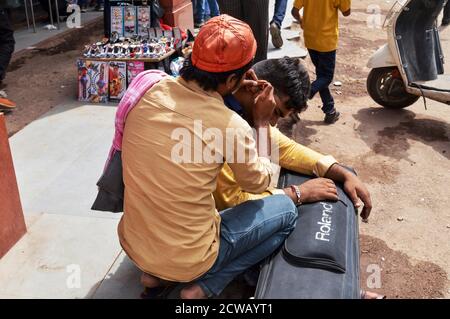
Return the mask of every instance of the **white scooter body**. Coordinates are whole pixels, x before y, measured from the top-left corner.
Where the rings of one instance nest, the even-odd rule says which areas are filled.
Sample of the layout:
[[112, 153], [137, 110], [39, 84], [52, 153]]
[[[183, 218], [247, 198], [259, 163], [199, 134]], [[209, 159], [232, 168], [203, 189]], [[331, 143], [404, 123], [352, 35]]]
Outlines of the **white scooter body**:
[[[436, 74], [435, 78], [424, 81], [419, 81], [415, 78], [412, 82], [408, 77], [408, 64], [402, 56], [399, 46], [402, 40], [402, 36], [397, 34], [397, 23], [399, 18], [403, 13], [422, 5], [421, 0], [405, 0], [395, 3], [386, 19], [385, 26], [387, 30], [388, 43], [377, 50], [371, 57], [367, 66], [372, 69], [387, 68], [395, 67], [398, 69], [404, 84], [404, 88], [407, 93], [418, 97], [422, 96], [434, 100], [450, 105], [450, 75], [446, 74]], [[432, 5], [438, 5], [445, 0], [426, 0], [432, 2]], [[433, 32], [438, 32], [435, 25], [433, 30], [426, 30], [428, 37]], [[437, 34], [437, 40], [435, 44], [440, 47], [439, 37]], [[442, 50], [439, 57], [443, 60]], [[369, 94], [371, 89], [368, 82], [368, 86]], [[410, 53], [404, 51], [404, 55]], [[434, 53], [430, 51], [430, 55]], [[409, 7], [411, 4], [412, 8]]]

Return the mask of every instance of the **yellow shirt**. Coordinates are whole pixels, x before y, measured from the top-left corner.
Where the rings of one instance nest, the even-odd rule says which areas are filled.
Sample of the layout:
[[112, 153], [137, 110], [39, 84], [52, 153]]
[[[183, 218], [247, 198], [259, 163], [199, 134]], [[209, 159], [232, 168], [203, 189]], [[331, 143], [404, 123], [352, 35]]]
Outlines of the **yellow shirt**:
[[303, 25], [305, 45], [308, 49], [312, 49], [321, 52], [328, 52], [336, 50], [338, 47], [339, 30], [338, 25], [339, 18], [338, 14], [339, 10], [343, 13], [351, 9], [351, 0], [295, 0], [294, 7], [298, 9], [304, 8], [303, 17]]
[[[328, 170], [333, 164], [338, 162], [331, 156], [325, 156], [297, 143], [280, 132], [277, 128], [271, 127], [271, 137], [275, 145], [278, 145], [279, 151], [279, 165], [284, 168], [308, 175], [315, 175], [321, 177], [325, 176]], [[284, 194], [283, 190], [271, 188], [259, 194], [254, 194], [244, 191], [235, 180], [233, 173], [229, 166], [225, 164], [218, 178], [216, 191], [214, 193], [214, 197], [216, 202], [216, 206], [219, 211], [228, 208], [238, 205], [248, 200], [253, 200], [258, 199], [275, 194]]]
[[187, 282], [194, 280], [210, 269], [217, 257], [219, 244], [220, 216], [216, 210], [214, 199], [212, 194], [216, 187], [216, 179], [224, 163], [213, 161], [206, 161], [204, 154], [214, 150], [218, 157], [230, 161], [234, 154], [230, 155], [223, 151], [225, 142], [211, 137], [213, 131], [226, 137], [227, 128], [237, 131], [236, 138], [231, 140], [244, 151], [246, 163], [228, 163], [241, 187], [247, 191], [258, 193], [265, 191], [269, 185], [272, 172], [269, 160], [258, 157], [251, 128], [246, 121], [225, 106], [222, 97], [216, 92], [206, 92], [193, 82], [187, 82], [180, 78], [176, 79], [167, 78], [152, 87], [128, 115], [125, 126], [122, 149], [123, 173], [125, 188], [124, 213], [118, 227], [120, 243], [127, 254], [142, 271], [170, 281]]

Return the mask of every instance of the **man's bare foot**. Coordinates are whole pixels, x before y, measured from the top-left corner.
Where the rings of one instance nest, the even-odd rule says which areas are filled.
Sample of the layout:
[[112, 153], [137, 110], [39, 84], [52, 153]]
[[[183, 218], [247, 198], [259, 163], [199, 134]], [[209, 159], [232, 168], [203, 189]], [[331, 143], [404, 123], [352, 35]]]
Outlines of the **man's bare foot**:
[[141, 283], [144, 287], [151, 288], [157, 287], [160, 286], [161, 282], [160, 279], [154, 276], [144, 273], [142, 273], [141, 278]]
[[180, 291], [180, 295], [181, 299], [207, 299], [207, 297], [206, 295], [200, 286], [196, 284], [193, 285], [185, 288]]
[[386, 296], [373, 292], [369, 291], [366, 291], [362, 290], [361, 293], [361, 299], [386, 299]]

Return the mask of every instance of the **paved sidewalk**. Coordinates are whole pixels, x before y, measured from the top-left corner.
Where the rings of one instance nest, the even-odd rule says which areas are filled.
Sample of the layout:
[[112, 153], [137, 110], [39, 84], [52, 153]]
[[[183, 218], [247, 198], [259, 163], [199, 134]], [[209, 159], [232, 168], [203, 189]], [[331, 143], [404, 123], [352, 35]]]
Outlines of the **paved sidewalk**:
[[[41, 42], [47, 40], [70, 29], [67, 26], [65, 21], [60, 22], [60, 29], [48, 30], [44, 28], [47, 25], [44, 23], [36, 23], [36, 33], [33, 32], [32, 20], [30, 16], [30, 30], [25, 27], [14, 32], [14, 37], [16, 42], [15, 49], [15, 53], [28, 48], [32, 48], [36, 46]], [[87, 24], [103, 16], [103, 12], [89, 11], [81, 14], [81, 25], [82, 27]], [[54, 26], [57, 27], [56, 17], [54, 17]], [[74, 32], [77, 32], [77, 29], [73, 29]]]
[[139, 271], [124, 255], [118, 242], [116, 228], [121, 214], [104, 213], [91, 211], [90, 207], [96, 195], [96, 182], [100, 175], [113, 137], [113, 126], [116, 107], [107, 105], [85, 105], [75, 102], [54, 109], [10, 138], [10, 143], [24, 212], [28, 229], [27, 234], [0, 261], [0, 298], [138, 298], [141, 291], [139, 284]]
[[[121, 214], [96, 212], [89, 210], [96, 195], [96, 183], [101, 173], [113, 138], [114, 126], [115, 105], [91, 105], [71, 101], [55, 108], [17, 133], [9, 139], [22, 203], [28, 230], [27, 234], [0, 260], [0, 298], [138, 298], [142, 289], [139, 284], [139, 271], [124, 254], [118, 241], [117, 226]], [[282, 30], [286, 45], [281, 49], [269, 48], [269, 59], [286, 55], [297, 56], [302, 55], [299, 45], [289, 42], [287, 38], [297, 36], [296, 32]], [[18, 49], [32, 45], [28, 38], [17, 33]], [[289, 26], [292, 20], [287, 13], [284, 27]]]

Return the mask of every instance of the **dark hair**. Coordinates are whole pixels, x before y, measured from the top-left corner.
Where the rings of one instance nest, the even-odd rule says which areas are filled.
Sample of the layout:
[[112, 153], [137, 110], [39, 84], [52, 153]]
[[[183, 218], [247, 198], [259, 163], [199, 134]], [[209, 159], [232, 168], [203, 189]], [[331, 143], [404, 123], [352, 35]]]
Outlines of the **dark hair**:
[[259, 79], [265, 80], [272, 84], [276, 93], [281, 92], [289, 97], [288, 108], [295, 109], [298, 113], [307, 109], [307, 101], [310, 94], [311, 85], [309, 75], [303, 63], [297, 58], [284, 57], [279, 59], [271, 59], [262, 61], [256, 64], [252, 68]]
[[180, 71], [180, 75], [184, 80], [189, 81], [194, 81], [198, 83], [204, 90], [209, 91], [216, 91], [219, 85], [225, 83], [229, 76], [235, 74], [239, 79], [252, 67], [253, 61], [242, 67], [236, 70], [229, 71], [225, 72], [219, 72], [217, 73], [204, 71], [199, 69], [193, 65], [191, 59], [191, 55], [187, 58], [186, 58]]

